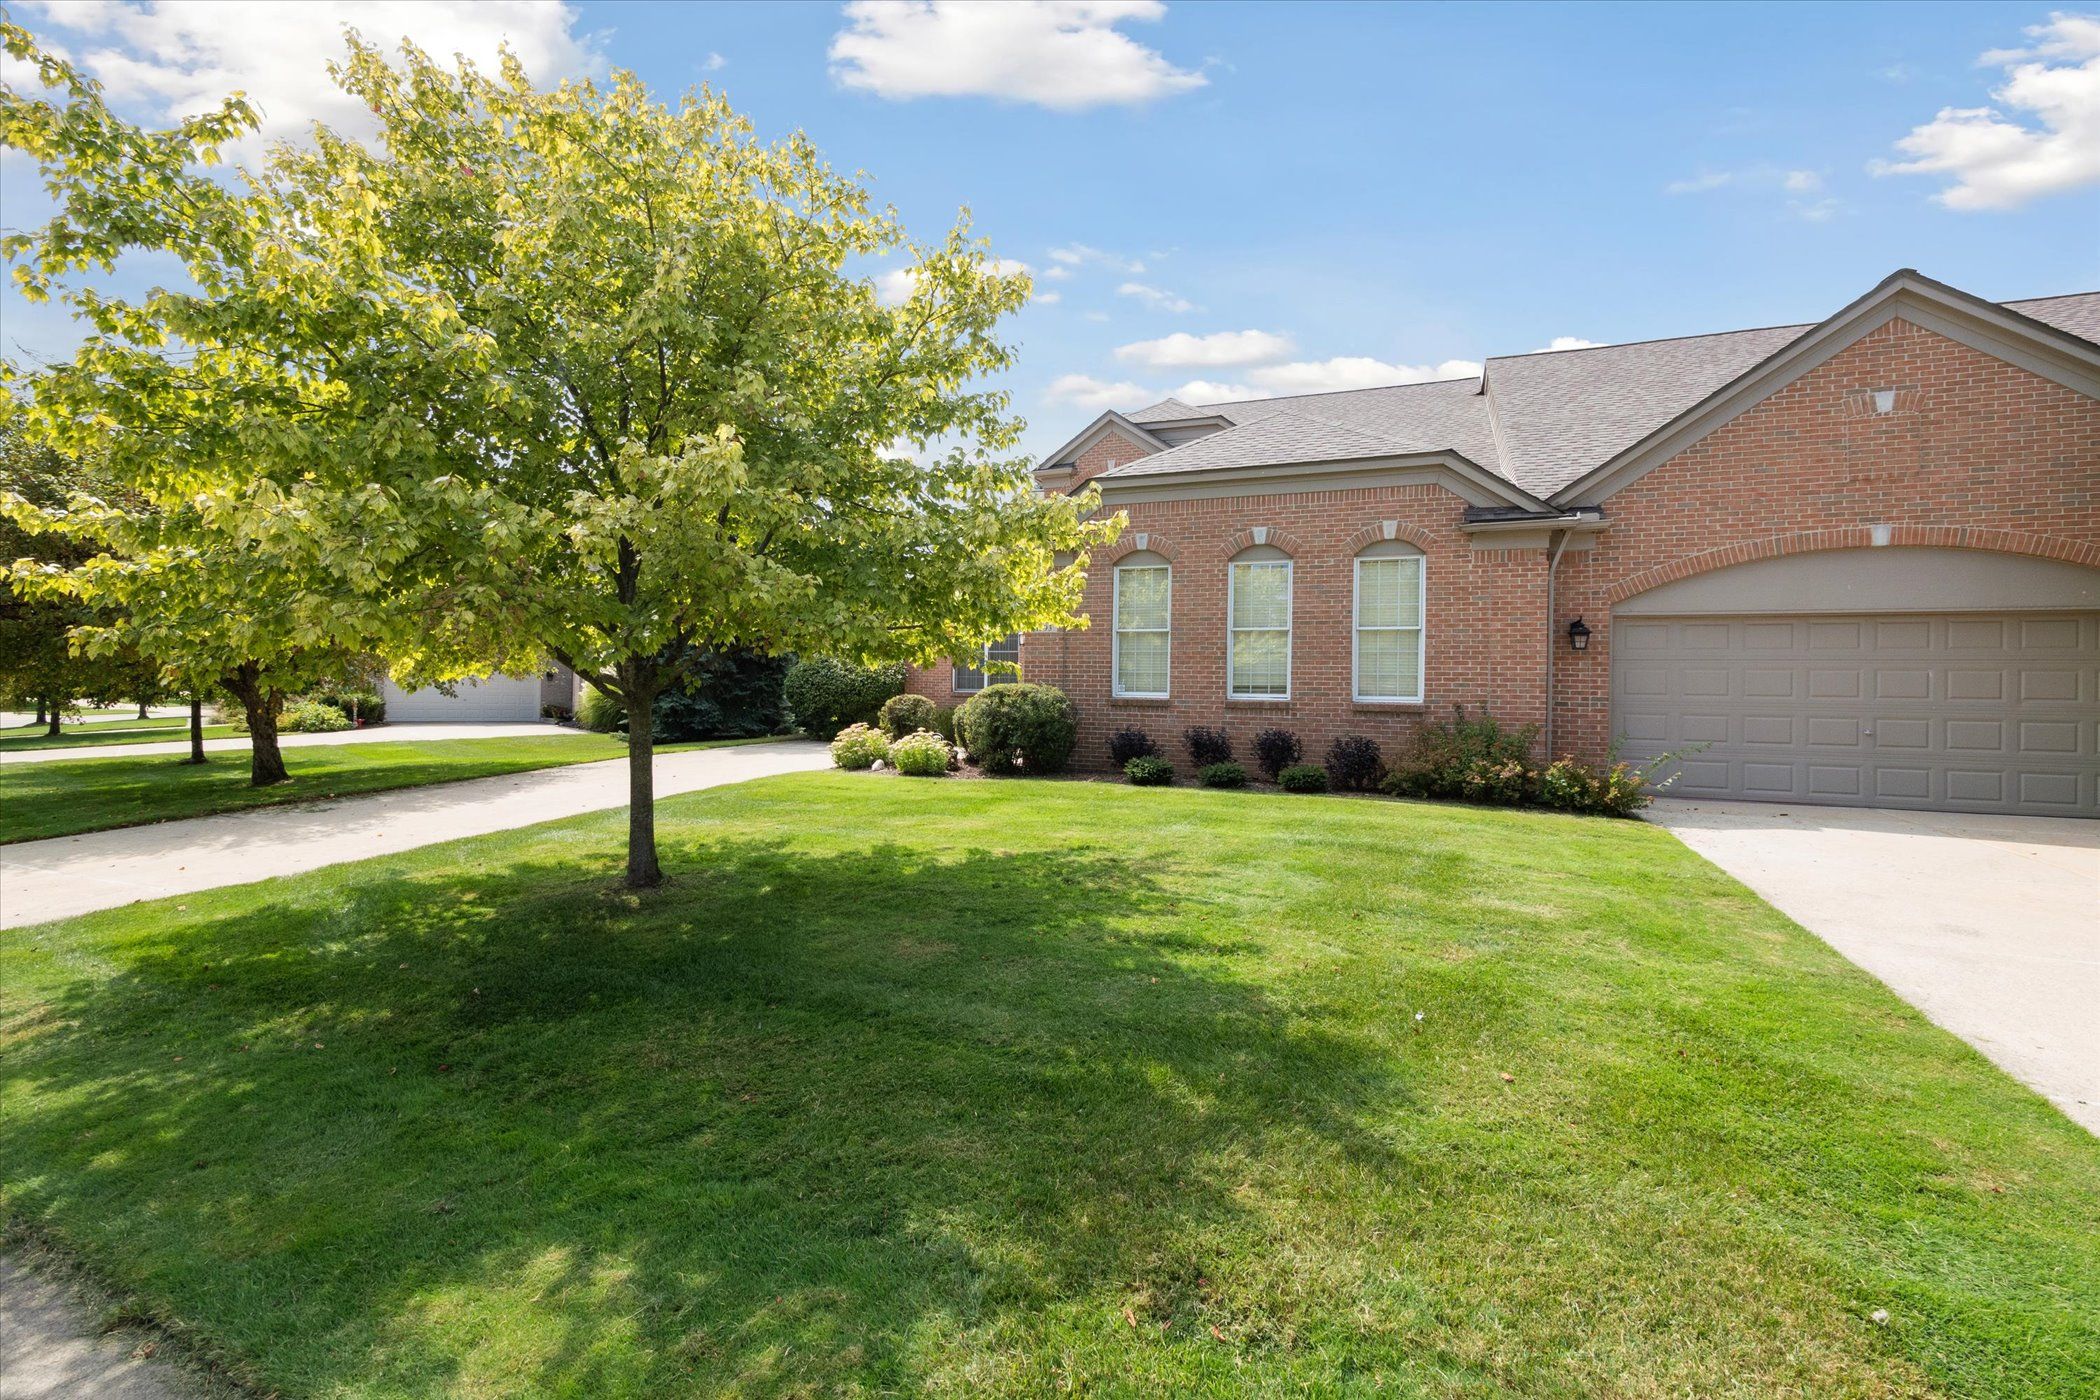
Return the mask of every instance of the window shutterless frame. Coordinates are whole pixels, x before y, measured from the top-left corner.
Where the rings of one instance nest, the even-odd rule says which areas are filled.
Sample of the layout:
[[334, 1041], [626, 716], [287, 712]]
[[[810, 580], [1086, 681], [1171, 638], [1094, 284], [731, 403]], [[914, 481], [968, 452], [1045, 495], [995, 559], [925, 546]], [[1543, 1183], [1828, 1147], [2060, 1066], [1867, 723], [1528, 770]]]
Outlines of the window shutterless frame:
[[[1171, 691], [1172, 647], [1172, 567], [1167, 563], [1117, 566], [1113, 575], [1112, 618], [1111, 634], [1112, 646], [1111, 669], [1112, 695], [1117, 698], [1148, 699], [1167, 699]], [[1123, 684], [1122, 659], [1123, 640], [1125, 633], [1163, 635], [1167, 638], [1161, 688], [1155, 691], [1126, 689]], [[1125, 627], [1123, 611], [1123, 589], [1125, 573], [1154, 572], [1165, 574], [1164, 625], [1157, 627]]]
[[[1427, 599], [1426, 558], [1421, 554], [1360, 555], [1353, 561], [1351, 647], [1352, 699], [1361, 703], [1423, 703], [1426, 692], [1426, 623]], [[1367, 693], [1362, 685], [1360, 652], [1362, 635], [1366, 630], [1402, 633], [1414, 631], [1416, 692], [1411, 695], [1391, 695]], [[1361, 621], [1363, 596], [1362, 577], [1366, 563], [1389, 562], [1412, 561], [1416, 570], [1416, 606], [1413, 624], [1375, 625], [1367, 627]]]
[[[1287, 701], [1291, 698], [1294, 589], [1294, 562], [1287, 558], [1239, 559], [1228, 563], [1227, 634], [1227, 699], [1241, 701]], [[1281, 632], [1283, 641], [1283, 674], [1281, 690], [1240, 690], [1236, 641], [1241, 634]], [[1283, 627], [1240, 626], [1238, 622], [1238, 594], [1242, 569], [1279, 569], [1283, 571]]]
[[[951, 666], [951, 692], [959, 694], [975, 694], [992, 685], [1017, 682], [1021, 677], [1018, 671], [1020, 643], [1020, 634], [1014, 634], [998, 642], [988, 644], [981, 649], [977, 667]], [[991, 663], [1000, 663], [1003, 668], [994, 673]], [[1008, 663], [1017, 669], [1003, 669]]]

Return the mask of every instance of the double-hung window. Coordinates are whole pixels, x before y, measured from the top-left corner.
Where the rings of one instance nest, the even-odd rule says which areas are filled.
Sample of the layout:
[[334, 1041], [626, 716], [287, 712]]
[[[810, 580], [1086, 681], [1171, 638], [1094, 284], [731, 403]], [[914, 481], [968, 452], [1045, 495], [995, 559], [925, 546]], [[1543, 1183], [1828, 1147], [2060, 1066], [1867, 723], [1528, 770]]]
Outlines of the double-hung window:
[[1019, 681], [1020, 636], [1016, 634], [984, 647], [976, 667], [953, 666], [951, 689], [957, 694], [974, 694], [989, 686]]
[[1167, 698], [1170, 688], [1171, 660], [1171, 566], [1157, 554], [1141, 553], [1129, 556], [1114, 570], [1113, 627], [1113, 689], [1115, 696], [1129, 698]]
[[1228, 697], [1234, 699], [1287, 699], [1290, 695], [1291, 645], [1292, 562], [1274, 547], [1261, 547], [1238, 556], [1229, 564], [1228, 605], [1229, 629], [1228, 647], [1229, 659]]
[[1424, 695], [1424, 560], [1418, 550], [1396, 541], [1373, 546], [1355, 559], [1354, 602], [1354, 697], [1357, 701], [1422, 703]]

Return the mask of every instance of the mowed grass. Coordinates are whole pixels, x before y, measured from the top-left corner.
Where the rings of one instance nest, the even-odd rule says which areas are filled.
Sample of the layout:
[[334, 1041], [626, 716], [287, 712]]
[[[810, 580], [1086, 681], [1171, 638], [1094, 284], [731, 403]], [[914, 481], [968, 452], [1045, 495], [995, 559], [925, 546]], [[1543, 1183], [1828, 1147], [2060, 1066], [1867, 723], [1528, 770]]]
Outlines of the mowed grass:
[[0, 935], [0, 1201], [22, 1239], [57, 1248], [245, 1382], [288, 1396], [1401, 1394], [1433, 1396], [2094, 1395], [2100, 1384], [2100, 1144], [1660, 830], [1634, 823], [1385, 802], [1060, 783], [925, 781], [815, 773], [714, 790], [660, 804], [668, 887], [640, 898], [619, 890], [620, 812]]
[[[260, 807], [425, 785], [577, 763], [625, 759], [625, 742], [603, 734], [550, 734], [543, 736], [457, 740], [373, 741], [348, 744], [286, 747], [283, 753], [292, 781], [259, 789], [249, 785], [250, 759], [246, 750], [210, 753], [204, 765], [187, 764], [181, 756], [63, 760], [0, 766], [0, 844]], [[659, 752], [763, 741], [734, 740], [658, 747]]]
[[[0, 730], [0, 754], [60, 748], [97, 747], [160, 742], [185, 742], [188, 738], [188, 719], [180, 717], [154, 717], [146, 720], [114, 721], [66, 725], [57, 739], [49, 737], [45, 726], [15, 726]], [[206, 739], [233, 738], [237, 732], [231, 724], [205, 724], [202, 729]]]

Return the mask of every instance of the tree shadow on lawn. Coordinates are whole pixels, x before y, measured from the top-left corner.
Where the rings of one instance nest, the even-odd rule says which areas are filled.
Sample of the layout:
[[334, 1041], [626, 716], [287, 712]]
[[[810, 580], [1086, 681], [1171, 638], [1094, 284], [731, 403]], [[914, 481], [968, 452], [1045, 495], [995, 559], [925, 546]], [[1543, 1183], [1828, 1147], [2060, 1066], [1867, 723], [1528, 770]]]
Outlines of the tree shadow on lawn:
[[588, 828], [572, 852], [537, 843], [521, 863], [355, 871], [317, 897], [161, 927], [110, 952], [124, 970], [68, 983], [17, 1023], [0, 1085], [22, 1108], [0, 1116], [0, 1172], [17, 1218], [50, 1229], [150, 1304], [223, 1346], [220, 1361], [288, 1391], [646, 1392], [667, 1384], [911, 1388], [983, 1351], [982, 1381], [1049, 1380], [1038, 1320], [1068, 1303], [1123, 1329], [1123, 1306], [1162, 1342], [1205, 1333], [1215, 1274], [1280, 1247], [1244, 1199], [1245, 1182], [1285, 1160], [1300, 1181], [1329, 1165], [1382, 1163], [1391, 1149], [1357, 1126], [1363, 1104], [1406, 1101], [1388, 1063], [1231, 973], [1228, 944], [1176, 916], [1193, 899], [1110, 853], [927, 852], [888, 844], [815, 854], [765, 839], [721, 839], [676, 852], [676, 885], [639, 901], [591, 882], [613, 849]]

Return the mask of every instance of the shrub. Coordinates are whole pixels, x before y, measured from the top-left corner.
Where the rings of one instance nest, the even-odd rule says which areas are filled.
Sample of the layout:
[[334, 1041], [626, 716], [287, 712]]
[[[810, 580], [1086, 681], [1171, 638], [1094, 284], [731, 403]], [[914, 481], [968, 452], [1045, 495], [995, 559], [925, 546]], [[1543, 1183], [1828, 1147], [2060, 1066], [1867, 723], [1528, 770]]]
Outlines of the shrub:
[[933, 712], [931, 728], [952, 744], [957, 743], [956, 714], [956, 706], [936, 706]]
[[949, 743], [936, 733], [922, 729], [898, 739], [889, 746], [889, 758], [900, 774], [915, 776], [943, 776], [949, 771], [954, 753]]
[[795, 662], [785, 673], [782, 686], [784, 701], [795, 723], [814, 737], [827, 740], [853, 724], [874, 724], [884, 701], [902, 692], [905, 668], [898, 666], [871, 669], [826, 658], [811, 658]]
[[548, 703], [542, 705], [540, 712], [542, 718], [559, 722], [565, 724], [571, 722], [574, 716], [571, 707], [559, 704]]
[[1287, 791], [1297, 793], [1322, 793], [1328, 790], [1328, 776], [1325, 770], [1315, 765], [1301, 763], [1284, 767], [1278, 774], [1277, 781]]
[[[1485, 713], [1475, 719], [1456, 706], [1452, 720], [1425, 723], [1415, 733], [1383, 790], [1398, 796], [1500, 800], [1476, 795], [1487, 783], [1486, 770], [1506, 771], [1510, 764], [1529, 770], [1536, 726], [1506, 727]], [[1476, 792], [1467, 791], [1470, 780]]]
[[884, 701], [879, 712], [879, 726], [892, 740], [898, 740], [919, 731], [934, 729], [935, 705], [928, 697], [905, 692]]
[[1248, 773], [1238, 762], [1226, 761], [1208, 765], [1200, 769], [1198, 777], [1201, 785], [1208, 788], [1229, 789], [1244, 788], [1248, 782]]
[[864, 724], [855, 724], [840, 731], [831, 741], [830, 752], [835, 764], [842, 769], [857, 771], [868, 769], [876, 762], [888, 758], [890, 747], [886, 737], [878, 730]]
[[586, 689], [576, 718], [583, 728], [594, 732], [610, 734], [621, 730], [626, 722], [624, 705], [593, 687]]
[[1302, 749], [1298, 737], [1291, 731], [1280, 728], [1263, 729], [1256, 737], [1255, 743], [1258, 765], [1269, 780], [1274, 782], [1283, 769], [1301, 761]]
[[1229, 736], [1223, 729], [1192, 727], [1184, 731], [1184, 741], [1192, 763], [1200, 768], [1233, 760], [1233, 750]]
[[350, 729], [353, 723], [346, 714], [333, 706], [312, 699], [300, 699], [290, 702], [284, 709], [277, 725], [281, 733], [335, 732]]
[[1156, 755], [1139, 755], [1131, 759], [1124, 765], [1125, 776], [1133, 786], [1159, 786], [1170, 785], [1174, 778], [1174, 768], [1170, 761]]
[[1328, 750], [1325, 763], [1326, 771], [1336, 788], [1346, 791], [1370, 791], [1377, 787], [1384, 770], [1380, 748], [1374, 740], [1359, 736], [1345, 736], [1336, 739]]
[[352, 686], [325, 687], [306, 698], [335, 709], [353, 722], [377, 723], [384, 720], [386, 711], [384, 700], [378, 692], [369, 688]]
[[1125, 769], [1132, 759], [1157, 755], [1159, 751], [1156, 742], [1144, 730], [1133, 727], [1128, 727], [1114, 732], [1109, 741], [1109, 754], [1112, 765], [1119, 769]]
[[[783, 693], [788, 661], [748, 650], [711, 651], [696, 649], [685, 653], [687, 672], [674, 688], [657, 696], [651, 709], [654, 741], [664, 743], [717, 738], [756, 737], [781, 731], [788, 723]], [[665, 661], [677, 659], [674, 653], [666, 652]]]
[[973, 697], [957, 711], [956, 721], [962, 742], [971, 760], [993, 774], [1010, 774], [1021, 770], [1035, 776], [1063, 771], [1076, 741], [1076, 710], [1063, 691], [1045, 685], [1018, 683], [993, 686]]

